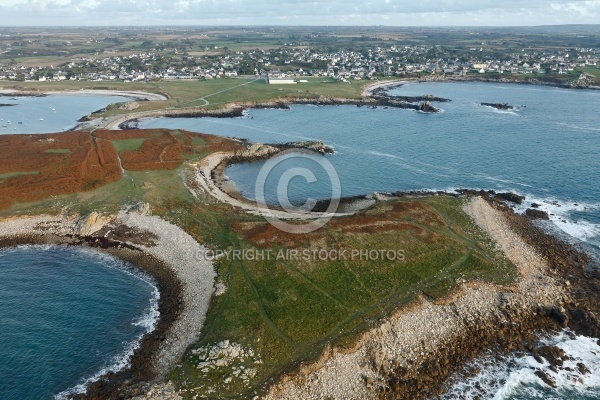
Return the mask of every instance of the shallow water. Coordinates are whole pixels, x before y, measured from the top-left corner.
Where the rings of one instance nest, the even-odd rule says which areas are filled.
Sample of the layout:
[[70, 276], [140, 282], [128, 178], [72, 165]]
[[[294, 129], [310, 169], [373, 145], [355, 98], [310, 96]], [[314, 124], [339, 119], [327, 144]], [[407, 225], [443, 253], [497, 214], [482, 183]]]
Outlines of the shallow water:
[[91, 95], [70, 95], [52, 94], [45, 97], [22, 97], [0, 96], [0, 104], [15, 104], [15, 106], [7, 107], [0, 107], [0, 134], [37, 133], [54, 133], [68, 130], [76, 126], [79, 119], [112, 103], [125, 102], [132, 100], [121, 96]]
[[18, 248], [0, 249], [0, 399], [39, 399], [64, 398], [67, 393], [82, 389], [87, 380], [110, 370], [117, 370], [125, 366], [141, 335], [152, 329], [157, 318], [157, 290], [151, 279], [137, 270], [131, 265], [114, 258], [94, 251], [56, 246], [23, 246]]

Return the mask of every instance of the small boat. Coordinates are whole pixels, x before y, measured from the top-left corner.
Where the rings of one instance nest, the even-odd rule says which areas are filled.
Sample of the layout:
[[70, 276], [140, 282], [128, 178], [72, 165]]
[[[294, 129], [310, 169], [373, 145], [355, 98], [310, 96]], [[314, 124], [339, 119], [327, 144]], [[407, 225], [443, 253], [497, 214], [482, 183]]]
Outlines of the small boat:
[[18, 124], [23, 124], [23, 122], [18, 122]]
[[42, 118], [40, 118], [40, 121], [44, 121], [44, 119]]

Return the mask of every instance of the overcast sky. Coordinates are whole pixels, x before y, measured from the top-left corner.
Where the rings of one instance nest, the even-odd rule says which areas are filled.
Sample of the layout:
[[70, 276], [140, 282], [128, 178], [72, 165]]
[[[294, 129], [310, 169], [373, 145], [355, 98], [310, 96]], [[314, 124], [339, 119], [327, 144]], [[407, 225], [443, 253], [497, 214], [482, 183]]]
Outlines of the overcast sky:
[[337, 25], [442, 26], [539, 25], [566, 24], [600, 24], [600, 0], [384, 0], [317, 0], [313, 1], [297, 0], [0, 0], [0, 26], [29, 25], [75, 26], [120, 25]]

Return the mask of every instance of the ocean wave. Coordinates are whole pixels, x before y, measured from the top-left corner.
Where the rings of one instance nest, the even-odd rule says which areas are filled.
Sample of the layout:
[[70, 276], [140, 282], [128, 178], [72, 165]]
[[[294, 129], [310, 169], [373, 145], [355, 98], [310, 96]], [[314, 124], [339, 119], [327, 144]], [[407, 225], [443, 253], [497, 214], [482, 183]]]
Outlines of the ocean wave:
[[512, 110], [501, 110], [491, 106], [481, 106], [484, 108], [499, 114], [513, 115], [516, 116], [521, 117], [521, 116], [517, 111], [521, 110], [517, 107], [516, 107]]
[[[600, 210], [600, 203], [589, 203], [563, 200], [551, 197], [545, 198], [540, 198], [524, 193], [526, 200], [520, 205], [513, 205], [512, 207], [516, 212], [523, 213], [535, 203], [538, 205], [537, 209], [547, 212], [552, 223], [563, 232], [574, 238], [585, 242], [593, 238], [600, 236], [600, 224], [591, 222], [582, 218], [582, 214]], [[578, 213], [578, 217], [573, 216], [574, 213]]]
[[132, 264], [105, 253], [100, 252], [93, 249], [77, 247], [69, 247], [51, 244], [47, 245], [26, 244], [13, 247], [9, 247], [0, 249], [0, 257], [13, 253], [26, 250], [43, 251], [67, 251], [83, 259], [88, 259], [102, 265], [107, 268], [117, 269], [125, 273], [143, 281], [152, 286], [152, 296], [148, 306], [143, 315], [131, 321], [132, 325], [143, 328], [143, 333], [127, 344], [124, 351], [111, 359], [106, 366], [90, 377], [82, 378], [78, 384], [56, 395], [54, 399], [65, 400], [74, 394], [84, 393], [88, 384], [97, 380], [102, 376], [108, 373], [121, 371], [129, 366], [131, 358], [140, 345], [141, 340], [147, 333], [152, 332], [155, 328], [160, 316], [159, 307], [160, 294], [157, 283], [150, 275], [136, 267]]
[[578, 130], [589, 131], [596, 132], [600, 132], [600, 128], [588, 127], [581, 126], [572, 124], [564, 123], [556, 123], [556, 125], [563, 126], [573, 129]]
[[[530, 398], [557, 399], [598, 398], [598, 390], [600, 386], [600, 347], [597, 339], [583, 336], [577, 336], [566, 329], [565, 331], [541, 339], [540, 344], [544, 346], [555, 346], [563, 350], [568, 357], [561, 367], [553, 367], [545, 359], [537, 360], [531, 355], [522, 355], [512, 354], [506, 357], [497, 358], [491, 352], [467, 365], [464, 373], [457, 374], [452, 378], [443, 399], [471, 399], [475, 398], [501, 400]], [[556, 383], [556, 388], [551, 387], [535, 373], [542, 372]], [[468, 377], [468, 371], [478, 371], [474, 376]], [[581, 370], [580, 364], [584, 365], [589, 372]]]
[[131, 358], [140, 346], [141, 339], [148, 333], [153, 331], [160, 316], [158, 305], [160, 295], [156, 285], [153, 289], [153, 295], [148, 312], [141, 317], [132, 321], [132, 325], [138, 326], [144, 328], [144, 332], [134, 340], [128, 343], [124, 351], [120, 354], [114, 357], [107, 363], [108, 365], [89, 377], [81, 379], [78, 384], [54, 396], [55, 400], [68, 400], [73, 394], [85, 393], [88, 384], [96, 381], [103, 376], [109, 373], [113, 373], [121, 371], [129, 366]]
[[405, 158], [402, 157], [397, 155], [370, 150], [367, 153], [374, 156], [400, 160], [405, 161]]
[[510, 185], [516, 185], [524, 187], [532, 188], [534, 186], [523, 183], [517, 182], [513, 180], [510, 180], [496, 177], [478, 174], [479, 175], [474, 175], [475, 178], [479, 178], [494, 182], [498, 182]]

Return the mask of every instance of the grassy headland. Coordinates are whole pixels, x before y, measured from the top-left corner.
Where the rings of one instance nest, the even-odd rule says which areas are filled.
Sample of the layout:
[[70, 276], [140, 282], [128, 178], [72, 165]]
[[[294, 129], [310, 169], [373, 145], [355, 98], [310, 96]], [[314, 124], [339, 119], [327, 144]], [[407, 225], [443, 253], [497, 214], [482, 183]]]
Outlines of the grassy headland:
[[[453, 197], [438, 196], [381, 201], [371, 208], [354, 216], [334, 218], [325, 228], [307, 235], [292, 235], [279, 232], [260, 217], [248, 215], [214, 200], [201, 192], [187, 190], [194, 187], [193, 161], [215, 151], [239, 148], [240, 144], [224, 139], [175, 131], [134, 131], [130, 133], [96, 131], [96, 140], [110, 142], [126, 168], [121, 177], [88, 191], [75, 190], [30, 202], [15, 202], [0, 212], [0, 217], [49, 213], [86, 214], [94, 211], [111, 214], [125, 206], [148, 202], [153, 213], [181, 227], [197, 240], [215, 250], [246, 250], [244, 259], [225, 257], [215, 262], [219, 281], [227, 290], [214, 298], [199, 342], [187, 351], [180, 367], [173, 371], [171, 377], [186, 399], [195, 395], [217, 398], [250, 394], [259, 391], [283, 373], [294, 370], [304, 361], [317, 359], [327, 346], [351, 347], [362, 334], [420, 295], [436, 301], [451, 293], [464, 281], [474, 280], [504, 284], [512, 283], [516, 275], [514, 267], [493, 246], [487, 237], [462, 210], [462, 199]], [[246, 356], [211, 366], [207, 359], [209, 351], [224, 340], [244, 350]], [[182, 155], [176, 165], [159, 162], [139, 164], [137, 155], [162, 154], [177, 141]], [[384, 249], [385, 254], [367, 252]]]

